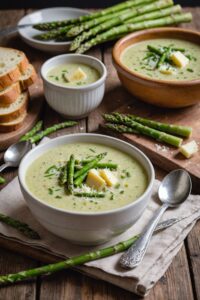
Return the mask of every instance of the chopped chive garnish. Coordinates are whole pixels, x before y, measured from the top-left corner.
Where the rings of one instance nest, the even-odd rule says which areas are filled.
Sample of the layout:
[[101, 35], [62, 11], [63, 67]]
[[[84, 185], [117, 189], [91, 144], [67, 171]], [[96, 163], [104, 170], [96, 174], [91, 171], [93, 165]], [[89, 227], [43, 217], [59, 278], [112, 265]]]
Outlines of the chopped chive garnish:
[[53, 193], [53, 189], [52, 188], [48, 188], [48, 192], [51, 196]]

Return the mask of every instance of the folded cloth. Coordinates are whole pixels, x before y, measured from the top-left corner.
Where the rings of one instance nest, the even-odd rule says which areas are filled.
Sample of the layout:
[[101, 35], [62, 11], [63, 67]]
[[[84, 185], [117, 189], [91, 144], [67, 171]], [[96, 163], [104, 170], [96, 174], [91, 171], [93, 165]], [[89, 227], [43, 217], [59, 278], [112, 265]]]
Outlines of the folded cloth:
[[[78, 268], [82, 271], [90, 275], [104, 280], [140, 295], [144, 296], [163, 275], [171, 263], [173, 259], [181, 247], [185, 238], [196, 222], [200, 217], [200, 195], [192, 195], [179, 207], [175, 209], [168, 209], [165, 213], [161, 221], [172, 218], [179, 218], [178, 222], [172, 226], [155, 234], [152, 238], [146, 254], [141, 264], [133, 270], [124, 270], [119, 267], [118, 263], [121, 253], [85, 264], [85, 266]], [[68, 257], [76, 255], [118, 243], [140, 233], [152, 216], [154, 212], [160, 205], [157, 195], [158, 187], [160, 183], [157, 179], [154, 185], [153, 193], [148, 206], [139, 220], [130, 229], [103, 245], [94, 247], [84, 247], [73, 244], [52, 234], [42, 227], [36, 220], [31, 213], [24, 200], [19, 185], [18, 178], [14, 178], [0, 193], [0, 212], [22, 221], [30, 225], [41, 236], [41, 240], [30, 240], [15, 229], [7, 225], [0, 222], [0, 235], [5, 239], [17, 241], [23, 245], [27, 245], [47, 253], [55, 255], [62, 260]]]

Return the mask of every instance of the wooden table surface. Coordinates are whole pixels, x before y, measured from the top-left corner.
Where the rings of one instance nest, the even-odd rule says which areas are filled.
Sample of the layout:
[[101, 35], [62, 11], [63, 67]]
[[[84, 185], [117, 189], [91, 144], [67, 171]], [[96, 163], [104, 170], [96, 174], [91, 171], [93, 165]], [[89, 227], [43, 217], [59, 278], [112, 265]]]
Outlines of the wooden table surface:
[[[6, 287], [0, 288], [0, 300], [19, 300], [23, 299], [30, 300], [41, 300], [45, 299], [50, 300], [60, 300], [65, 299], [74, 300], [85, 299], [101, 300], [105, 299], [109, 300], [114, 299], [139, 299], [141, 298], [124, 290], [102, 281], [90, 278], [71, 270], [67, 270], [48, 277], [39, 277], [30, 282], [22, 283]], [[198, 222], [187, 237], [182, 248], [165, 274], [151, 291], [146, 299], [150, 300], [154, 299], [159, 300], [185, 300], [200, 299], [200, 222]], [[123, 104], [130, 102], [131, 96], [121, 87], [111, 62], [111, 45], [106, 45], [91, 51], [89, 54], [93, 55], [103, 61], [108, 70], [108, 77], [105, 97], [100, 107], [86, 118], [80, 121], [78, 125], [72, 129], [64, 129], [52, 135], [52, 137], [74, 132], [91, 132], [96, 131], [101, 120], [101, 113], [114, 111]], [[13, 247], [12, 251], [3, 248], [0, 243], [0, 273], [4, 274], [18, 271], [38, 266], [42, 264], [39, 260], [35, 259], [16, 253], [16, 249]], [[26, 46], [18, 37], [9, 37], [0, 40], [0, 46], [7, 46], [23, 50], [38, 70], [43, 62], [51, 56]], [[0, 12], [0, 28], [15, 25], [18, 20], [26, 14], [31, 12], [31, 10], [5, 10]], [[48, 126], [61, 120], [62, 119], [45, 104], [42, 117], [46, 126]], [[189, 24], [183, 25], [183, 27], [192, 28], [200, 30], [200, 7], [198, 8], [187, 8], [194, 14], [193, 22]], [[16, 171], [12, 170], [4, 173], [8, 183], [16, 174]], [[156, 168], [157, 177], [161, 177], [166, 173]], [[32, 257], [37, 257], [33, 253]], [[2, 158], [3, 152], [0, 157]]]

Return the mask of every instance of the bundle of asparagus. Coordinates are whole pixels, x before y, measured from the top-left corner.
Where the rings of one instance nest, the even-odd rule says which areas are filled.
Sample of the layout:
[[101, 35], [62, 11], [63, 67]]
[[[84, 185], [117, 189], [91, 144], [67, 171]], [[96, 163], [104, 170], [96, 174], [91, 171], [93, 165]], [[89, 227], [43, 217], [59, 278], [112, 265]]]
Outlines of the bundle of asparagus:
[[192, 131], [192, 127], [163, 123], [159, 122], [133, 115], [125, 115], [118, 113], [111, 114], [104, 114], [103, 116], [106, 121], [105, 127], [120, 133], [133, 133], [145, 135], [150, 137], [161, 142], [166, 143], [175, 147], [179, 147], [182, 143], [182, 138], [175, 136], [176, 135], [187, 138], [191, 135]]
[[191, 13], [182, 13], [180, 4], [173, 6], [173, 0], [129, 0], [100, 11], [74, 19], [37, 24], [33, 26], [36, 29], [45, 31], [45, 33], [36, 35], [35, 38], [44, 41], [54, 39], [58, 41], [63, 40], [73, 39], [71, 45], [70, 50], [79, 53], [84, 53], [92, 47], [107, 41], [114, 40], [128, 33], [144, 29], [182, 23], [191, 21], [192, 17]]

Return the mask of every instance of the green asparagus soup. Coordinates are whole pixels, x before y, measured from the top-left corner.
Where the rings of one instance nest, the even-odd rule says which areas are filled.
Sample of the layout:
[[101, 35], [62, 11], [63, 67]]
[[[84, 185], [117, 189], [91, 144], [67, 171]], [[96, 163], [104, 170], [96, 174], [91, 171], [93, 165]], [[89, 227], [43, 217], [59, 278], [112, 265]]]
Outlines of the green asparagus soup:
[[88, 65], [79, 63], [68, 63], [60, 65], [59, 65], [49, 70], [47, 74], [47, 79], [62, 86], [70, 86], [75, 87], [90, 84], [96, 81], [100, 78], [100, 75], [98, 71], [94, 68]]
[[194, 80], [200, 78], [200, 46], [194, 43], [184, 40], [176, 39], [160, 38], [162, 39], [147, 40], [140, 42], [130, 46], [123, 51], [121, 57], [121, 62], [127, 67], [131, 70], [139, 73], [142, 75], [152, 78], [160, 80]]
[[[74, 144], [68, 144], [63, 146], [55, 147], [42, 155], [31, 164], [26, 173], [26, 183], [28, 188], [38, 199], [47, 204], [61, 209], [70, 211], [93, 212], [106, 211], [122, 207], [134, 201], [144, 193], [148, 184], [148, 180], [147, 175], [141, 164], [136, 160], [130, 156], [114, 148], [99, 144], [79, 143]], [[64, 173], [65, 169], [71, 162], [73, 156], [73, 162], [70, 168], [70, 173]], [[76, 175], [85, 170], [85, 175], [81, 177]], [[75, 185], [81, 179], [81, 184]], [[62, 177], [63, 174], [67, 175], [67, 181], [65, 176]], [[70, 181], [73, 176], [73, 183]], [[88, 164], [90, 164], [90, 168], [88, 170]]]

